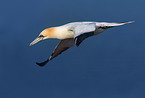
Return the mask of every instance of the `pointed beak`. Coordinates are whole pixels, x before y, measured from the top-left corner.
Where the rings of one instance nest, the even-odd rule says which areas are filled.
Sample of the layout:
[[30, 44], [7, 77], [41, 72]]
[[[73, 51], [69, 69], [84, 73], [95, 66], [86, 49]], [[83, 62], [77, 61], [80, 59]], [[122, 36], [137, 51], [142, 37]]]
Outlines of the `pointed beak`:
[[29, 46], [31, 46], [43, 40], [43, 37], [38, 37], [32, 42], [31, 42]]

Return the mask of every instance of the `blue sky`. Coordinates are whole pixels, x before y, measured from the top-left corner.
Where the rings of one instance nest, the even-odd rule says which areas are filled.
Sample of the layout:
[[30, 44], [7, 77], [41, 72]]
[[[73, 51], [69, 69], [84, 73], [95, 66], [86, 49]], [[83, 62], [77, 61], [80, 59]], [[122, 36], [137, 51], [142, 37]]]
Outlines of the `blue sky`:
[[[0, 17], [0, 29], [1, 33], [0, 44], [0, 97], [3, 98], [71, 98], [138, 98], [145, 98], [145, 44], [144, 17], [145, 1], [143, 0], [95, 0], [75, 0], [77, 1], [62, 0], [1, 0], [0, 9], [1, 14]], [[39, 62], [43, 61], [49, 57], [55, 47], [59, 42], [59, 40], [51, 39], [41, 42], [31, 47], [29, 47], [30, 42], [36, 38], [43, 29], [50, 27], [62, 25], [69, 22], [78, 21], [98, 21], [115, 22], [132, 21], [132, 20], [136, 21], [135, 23], [109, 29], [101, 34], [89, 38], [82, 42], [82, 44], [78, 47], [75, 46], [62, 54], [51, 61], [43, 68], [36, 65], [35, 62]]]

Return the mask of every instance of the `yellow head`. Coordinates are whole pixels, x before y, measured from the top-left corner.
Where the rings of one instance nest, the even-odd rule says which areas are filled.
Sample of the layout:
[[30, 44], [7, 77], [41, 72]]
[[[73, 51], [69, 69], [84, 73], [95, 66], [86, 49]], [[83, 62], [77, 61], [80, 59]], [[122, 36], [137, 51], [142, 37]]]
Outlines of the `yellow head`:
[[55, 29], [57, 28], [53, 27], [52, 28], [48, 28], [42, 31], [36, 39], [32, 42], [31, 42], [29, 46], [31, 46], [43, 40], [50, 38], [54, 38], [55, 36]]

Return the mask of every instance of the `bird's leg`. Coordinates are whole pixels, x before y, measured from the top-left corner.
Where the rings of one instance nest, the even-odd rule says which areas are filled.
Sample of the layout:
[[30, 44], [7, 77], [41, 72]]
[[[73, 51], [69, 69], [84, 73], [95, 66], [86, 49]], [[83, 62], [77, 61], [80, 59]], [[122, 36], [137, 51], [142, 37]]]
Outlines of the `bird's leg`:
[[36, 61], [36, 64], [42, 67], [47, 64], [50, 60], [48, 58], [47, 60], [41, 63], [37, 63]]

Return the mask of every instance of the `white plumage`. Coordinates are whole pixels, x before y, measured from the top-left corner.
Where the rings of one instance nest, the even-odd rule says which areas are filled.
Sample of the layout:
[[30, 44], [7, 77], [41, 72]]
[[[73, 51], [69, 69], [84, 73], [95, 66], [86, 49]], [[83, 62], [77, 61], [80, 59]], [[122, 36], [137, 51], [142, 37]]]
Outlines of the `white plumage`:
[[46, 39], [53, 38], [60, 39], [61, 41], [55, 49], [53, 53], [52, 54], [49, 59], [48, 58], [45, 62], [39, 63], [37, 63], [38, 65], [43, 66], [49, 61], [55, 57], [60, 54], [64, 51], [71, 47], [75, 44], [77, 45], [75, 46], [79, 46], [83, 40], [84, 40], [88, 37], [99, 34], [100, 33], [101, 33], [107, 29], [113, 27], [120, 26], [125, 24], [134, 22], [135, 21], [131, 21], [129, 22], [114, 23], [102, 22], [74, 22], [66, 24], [61, 26], [48, 28], [42, 31], [36, 39], [31, 43], [30, 42], [30, 46], [33, 45], [38, 42]]

